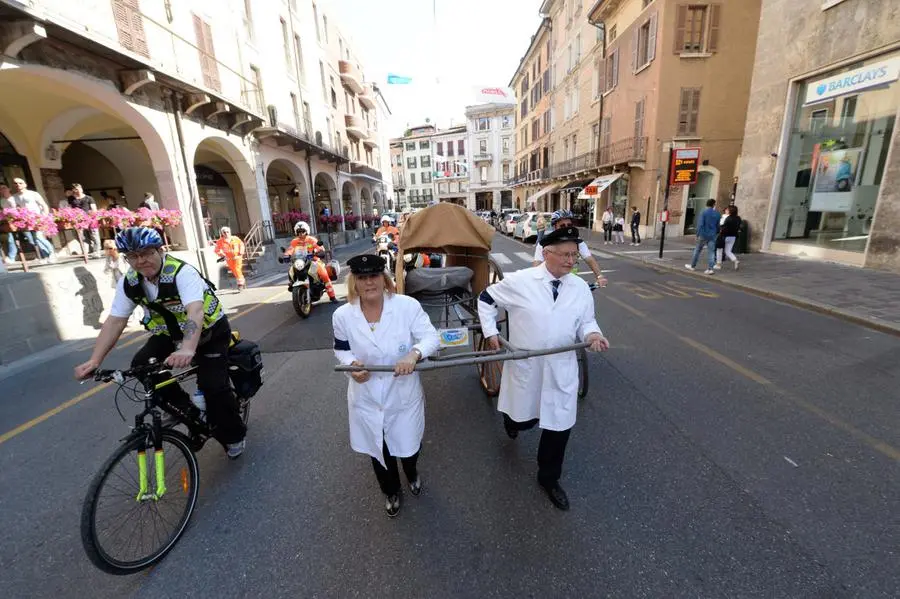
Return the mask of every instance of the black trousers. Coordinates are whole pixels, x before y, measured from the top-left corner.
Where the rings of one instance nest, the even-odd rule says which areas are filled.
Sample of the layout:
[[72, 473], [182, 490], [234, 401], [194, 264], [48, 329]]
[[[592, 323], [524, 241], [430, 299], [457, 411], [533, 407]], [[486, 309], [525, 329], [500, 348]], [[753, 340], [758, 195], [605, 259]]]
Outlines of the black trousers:
[[603, 223], [604, 241], [612, 241], [612, 223]]
[[[401, 484], [397, 462], [397, 458], [391, 455], [386, 442], [383, 442], [383, 457], [387, 468], [383, 467], [378, 460], [372, 457], [373, 466], [377, 480], [382, 491], [385, 495], [389, 496], [397, 494], [400, 490]], [[411, 482], [417, 480], [418, 476], [417, 469], [417, 462], [419, 455], [419, 451], [409, 457], [399, 458], [406, 476], [407, 480]]]
[[[195, 361], [198, 366], [197, 385], [205, 396], [207, 419], [215, 439], [224, 445], [241, 441], [245, 437], [246, 429], [240, 417], [238, 402], [232, 390], [228, 370], [227, 356], [231, 337], [231, 330], [228, 320], [224, 317], [204, 333], [210, 338], [202, 340], [195, 357]], [[172, 339], [167, 335], [153, 335], [132, 359], [132, 366], [145, 364], [152, 358], [162, 361], [175, 351], [176, 347]], [[166, 400], [183, 409], [190, 410], [192, 405], [189, 396], [178, 384], [163, 387], [159, 392]]]
[[631, 231], [632, 243], [641, 243], [641, 238], [639, 232], [639, 224], [631, 224]]
[[[547, 429], [542, 429], [537, 458], [538, 464], [538, 482], [543, 486], [551, 486], [559, 482], [562, 472], [562, 467], [569, 438], [572, 428], [562, 431], [555, 431]], [[539, 424], [539, 418], [523, 422], [514, 421], [508, 415], [503, 413], [504, 425], [511, 430], [528, 430]]]

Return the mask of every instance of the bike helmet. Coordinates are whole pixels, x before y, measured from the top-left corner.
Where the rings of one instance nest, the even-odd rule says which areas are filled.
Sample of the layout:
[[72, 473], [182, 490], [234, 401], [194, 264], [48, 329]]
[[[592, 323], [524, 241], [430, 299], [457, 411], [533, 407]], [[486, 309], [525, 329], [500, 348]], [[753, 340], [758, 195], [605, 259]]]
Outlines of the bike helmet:
[[294, 231], [295, 235], [299, 235], [301, 230], [308, 234], [309, 234], [311, 230], [309, 224], [303, 221], [298, 221], [294, 226]]
[[139, 251], [148, 248], [159, 248], [164, 245], [163, 240], [159, 232], [154, 229], [146, 227], [131, 227], [120, 232], [116, 237], [115, 241], [117, 249], [123, 253]]
[[553, 212], [550, 220], [551, 226], [555, 226], [558, 221], [565, 219], [574, 219], [574, 215], [571, 211], [563, 209], [564, 210], [558, 210]]
[[388, 216], [387, 215], [383, 215], [380, 220], [381, 223], [385, 223], [386, 222], [390, 224], [392, 219]]

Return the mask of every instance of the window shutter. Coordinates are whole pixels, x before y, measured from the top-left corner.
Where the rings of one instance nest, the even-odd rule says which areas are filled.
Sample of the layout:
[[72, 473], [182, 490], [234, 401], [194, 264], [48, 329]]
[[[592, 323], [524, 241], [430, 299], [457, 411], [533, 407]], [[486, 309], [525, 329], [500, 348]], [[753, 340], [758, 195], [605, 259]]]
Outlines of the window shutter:
[[613, 59], [613, 66], [612, 73], [613, 83], [613, 87], [617, 86], [619, 81], [619, 53], [618, 49], [614, 52]]
[[606, 61], [600, 60], [602, 61], [598, 61], [597, 71], [598, 75], [597, 94], [595, 95], [599, 96], [606, 91], [607, 76], [606, 78]]
[[698, 131], [699, 110], [700, 96], [701, 90], [699, 88], [691, 90], [691, 104], [689, 120], [689, 134], [696, 135]]
[[112, 6], [119, 42], [126, 49], [149, 58], [149, 50], [143, 25], [143, 16], [140, 11], [139, 0], [112, 0]]
[[134, 46], [134, 37], [132, 31], [132, 21], [130, 18], [130, 13], [123, 0], [112, 0], [112, 6], [119, 42], [126, 49], [132, 50]]
[[676, 33], [674, 41], [674, 54], [681, 54], [684, 50], [688, 9], [687, 5], [678, 5], [676, 12]]
[[640, 31], [640, 27], [636, 27], [633, 33], [631, 40], [631, 48], [632, 52], [631, 63], [631, 69], [634, 74], [640, 65], [638, 65], [639, 37]]
[[718, 49], [721, 13], [722, 4], [712, 4], [710, 7], [710, 28], [708, 44], [708, 52], [716, 52]]
[[643, 137], [643, 130], [644, 112], [645, 102], [643, 98], [635, 104], [634, 138], [639, 138]]
[[648, 44], [647, 56], [648, 62], [652, 62], [655, 58], [657, 35], [658, 13], [655, 12], [651, 15], [649, 23]]
[[682, 88], [679, 108], [677, 132], [679, 136], [683, 136], [687, 134], [689, 122], [690, 104], [692, 96], [692, 90], [686, 88]]

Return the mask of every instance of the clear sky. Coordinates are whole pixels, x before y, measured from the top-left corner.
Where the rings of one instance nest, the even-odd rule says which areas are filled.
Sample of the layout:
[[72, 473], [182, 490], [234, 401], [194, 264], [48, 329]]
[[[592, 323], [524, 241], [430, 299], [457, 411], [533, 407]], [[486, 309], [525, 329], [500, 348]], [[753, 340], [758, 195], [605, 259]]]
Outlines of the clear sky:
[[[465, 106], [474, 103], [473, 87], [506, 87], [540, 22], [538, 12], [541, 0], [330, 0], [330, 10], [334, 12], [343, 35], [349, 37], [366, 73], [366, 78], [377, 82], [393, 114], [386, 131], [392, 136], [401, 135], [407, 126], [422, 124], [427, 116], [438, 127], [463, 124]], [[408, 85], [386, 85], [387, 73], [411, 77], [414, 81]]]

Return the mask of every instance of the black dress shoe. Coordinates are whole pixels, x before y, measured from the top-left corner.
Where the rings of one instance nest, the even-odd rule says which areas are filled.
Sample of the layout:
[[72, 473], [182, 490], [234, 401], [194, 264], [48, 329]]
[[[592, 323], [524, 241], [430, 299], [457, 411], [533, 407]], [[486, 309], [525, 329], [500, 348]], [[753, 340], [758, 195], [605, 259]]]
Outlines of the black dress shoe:
[[510, 439], [515, 439], [518, 437], [519, 431], [514, 427], [515, 423], [508, 416], [504, 414], [503, 419], [504, 428], [506, 433]]
[[568, 511], [570, 506], [568, 498], [566, 493], [558, 483], [554, 483], [553, 485], [541, 485], [547, 494], [554, 506], [563, 511]]

